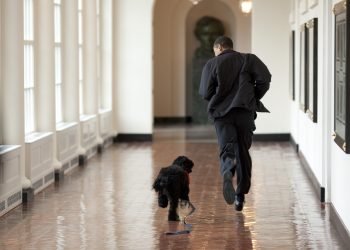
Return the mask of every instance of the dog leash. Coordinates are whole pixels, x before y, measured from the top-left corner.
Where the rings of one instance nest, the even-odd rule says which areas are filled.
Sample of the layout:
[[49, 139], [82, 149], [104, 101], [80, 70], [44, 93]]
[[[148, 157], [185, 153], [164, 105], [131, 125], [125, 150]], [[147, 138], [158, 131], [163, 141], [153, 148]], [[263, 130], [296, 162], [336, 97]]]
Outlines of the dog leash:
[[171, 232], [171, 231], [164, 233], [167, 235], [175, 235], [188, 234], [192, 231], [190, 230], [177, 230], [179, 231], [175, 231]]
[[170, 231], [169, 231], [164, 234], [169, 235], [174, 235], [189, 234], [192, 230], [192, 225], [190, 224], [184, 224], [185, 228], [184, 230]]

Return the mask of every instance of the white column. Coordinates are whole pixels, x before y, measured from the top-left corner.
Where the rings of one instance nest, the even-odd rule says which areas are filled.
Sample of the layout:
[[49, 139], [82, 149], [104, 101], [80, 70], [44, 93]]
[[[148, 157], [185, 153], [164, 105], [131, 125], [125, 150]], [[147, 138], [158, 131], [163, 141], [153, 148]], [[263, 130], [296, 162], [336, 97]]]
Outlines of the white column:
[[100, 39], [101, 49], [101, 78], [100, 76], [101, 82], [101, 92], [103, 97], [104, 97], [101, 101], [102, 108], [106, 108], [110, 109], [112, 106], [111, 100], [112, 102], [112, 60], [113, 56], [112, 43], [113, 36], [112, 35], [112, 0], [100, 0], [101, 5], [100, 12], [100, 20], [101, 24], [100, 35], [101, 41]]
[[[333, 68], [333, 61], [327, 59], [332, 57], [333, 50], [334, 48], [332, 43], [334, 38], [328, 34], [332, 33], [331, 32], [333, 27], [333, 14], [330, 10], [332, 9], [332, 2], [327, 0], [322, 1], [323, 13], [323, 26], [319, 25], [320, 29], [319, 34], [322, 34], [324, 36], [319, 35], [319, 39], [323, 44], [319, 47], [328, 48], [323, 51], [323, 61], [322, 68], [327, 70], [323, 70], [322, 75], [322, 80], [319, 81], [319, 85], [322, 90], [322, 99], [324, 100], [321, 104], [319, 110], [322, 110], [322, 122], [321, 120], [322, 128], [322, 134], [323, 138], [322, 149], [322, 181], [321, 185], [325, 187], [325, 202], [331, 202], [332, 200], [331, 194], [332, 180], [331, 175], [332, 177], [332, 137], [330, 136], [332, 133], [332, 124], [333, 120], [332, 113], [332, 88], [333, 74], [332, 72]], [[321, 33], [321, 27], [323, 28]]]
[[[78, 4], [77, 0], [63, 0], [62, 4], [62, 75], [63, 116], [64, 122], [80, 122], [79, 113], [79, 69], [78, 46]], [[85, 155], [85, 150], [81, 146], [81, 141], [80, 124], [77, 132], [79, 145], [78, 154]]]
[[79, 122], [79, 100], [78, 57], [78, 25], [77, 0], [62, 0], [62, 30], [64, 31], [62, 34], [62, 65], [63, 69], [62, 72], [62, 79], [63, 83], [62, 87], [63, 105], [63, 118], [65, 122]]
[[84, 42], [83, 51], [84, 68], [83, 73], [84, 85], [83, 89], [84, 113], [89, 114], [98, 114], [98, 109], [97, 98], [98, 94], [96, 80], [97, 82], [97, 63], [96, 65], [97, 56], [96, 52], [97, 46], [96, 20], [96, 0], [85, 0], [83, 6], [83, 44]]
[[[109, 114], [110, 118], [109, 133], [114, 134], [113, 116], [112, 103], [112, 74], [113, 54], [112, 45], [113, 41], [112, 30], [112, 0], [100, 0], [100, 17], [99, 19], [100, 27], [98, 27], [100, 30], [99, 34], [100, 44], [100, 79], [98, 87], [98, 110], [110, 111]], [[106, 121], [104, 115], [100, 113], [99, 116], [99, 126], [103, 126]], [[100, 137], [101, 135], [101, 129], [99, 129]]]
[[23, 0], [2, 0], [1, 13], [1, 69], [1, 80], [3, 88], [1, 92], [1, 96], [3, 111], [2, 119], [3, 129], [3, 143], [10, 145], [21, 145], [21, 165], [22, 187], [27, 189], [30, 185], [30, 181], [25, 176], [25, 168], [24, 125], [24, 97], [23, 72], [24, 68], [23, 61], [24, 54], [23, 31]]
[[2, 101], [3, 99], [3, 87], [1, 75], [2, 67], [1, 68], [2, 62], [1, 63], [2, 53], [2, 45], [1, 38], [2, 22], [1, 17], [2, 15], [1, 10], [1, 6], [2, 4], [0, 0], [0, 145], [4, 144], [3, 143], [3, 126], [2, 121], [4, 120], [3, 117], [3, 110], [4, 106]]
[[[84, 63], [83, 78], [83, 94], [84, 110], [83, 108], [85, 114], [94, 115], [98, 116], [98, 94], [99, 92], [97, 86], [97, 52], [96, 54], [97, 46], [97, 17], [96, 0], [85, 0], [83, 6], [83, 59]], [[100, 132], [98, 118], [97, 118], [96, 129], [97, 143], [102, 145], [103, 141], [99, 133]]]
[[57, 159], [57, 154], [55, 109], [55, 102], [54, 53], [54, 8], [53, 1], [43, 0], [35, 0], [36, 14], [36, 27], [35, 31], [36, 43], [36, 58], [37, 72], [36, 77], [37, 81], [37, 127], [38, 131], [45, 132], [49, 131], [53, 133], [53, 163], [55, 169], [60, 169], [62, 165]]
[[116, 74], [117, 66], [117, 55], [118, 57], [117, 48], [117, 42], [118, 36], [117, 38], [118, 31], [116, 23], [117, 21], [117, 16], [116, 18], [117, 10], [117, 4], [115, 0], [113, 0], [111, 5], [112, 13], [112, 66], [112, 85], [111, 89], [112, 93], [112, 97], [111, 101], [112, 107], [112, 115], [113, 113], [112, 124], [113, 134], [117, 136], [118, 130], [118, 119], [117, 100], [117, 72]]
[[115, 63], [113, 68], [115, 80], [117, 87], [113, 94], [117, 95], [115, 107], [117, 110], [117, 119], [118, 129], [120, 133], [129, 134], [152, 134], [153, 128], [153, 39], [152, 26], [154, 0], [119, 0], [113, 1], [114, 30], [114, 49]]

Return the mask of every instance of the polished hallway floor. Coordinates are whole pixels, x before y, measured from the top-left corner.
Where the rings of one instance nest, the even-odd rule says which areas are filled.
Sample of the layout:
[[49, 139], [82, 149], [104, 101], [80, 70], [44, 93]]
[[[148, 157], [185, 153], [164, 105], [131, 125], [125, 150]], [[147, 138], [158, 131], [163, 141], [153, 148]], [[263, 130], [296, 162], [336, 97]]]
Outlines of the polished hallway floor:
[[[34, 202], [17, 207], [0, 219], [0, 250], [17, 249], [128, 249], [206, 249], [210, 250], [235, 249], [350, 249], [339, 237], [328, 219], [329, 213], [329, 205], [321, 206], [301, 166], [296, 153], [288, 142], [274, 143], [254, 142], [251, 151], [253, 166], [252, 188], [247, 200], [243, 212], [235, 212], [233, 207], [226, 204], [222, 196], [222, 183], [218, 169], [218, 155], [216, 142], [210, 137], [200, 136], [201, 129], [180, 130], [176, 128], [158, 130], [153, 143], [121, 143], [112, 145], [101, 154], [91, 158], [84, 167], [78, 167], [65, 176], [64, 181], [51, 186], [35, 196]], [[186, 155], [194, 161], [195, 166], [191, 175], [191, 187], [190, 198], [196, 209], [195, 213], [186, 220], [191, 226], [192, 233], [180, 235], [166, 235], [165, 232], [185, 228], [180, 222], [167, 222], [167, 209], [157, 208], [157, 198], [151, 187], [152, 182], [161, 167], [167, 166], [177, 155]]]

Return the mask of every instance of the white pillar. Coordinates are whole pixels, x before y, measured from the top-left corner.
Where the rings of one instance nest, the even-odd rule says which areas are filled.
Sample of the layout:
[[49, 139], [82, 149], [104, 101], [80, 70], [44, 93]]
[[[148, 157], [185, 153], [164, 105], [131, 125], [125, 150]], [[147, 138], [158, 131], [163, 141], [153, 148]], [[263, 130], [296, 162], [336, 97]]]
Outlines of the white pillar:
[[1, 15], [2, 17], [1, 8], [2, 10], [1, 6], [2, 4], [0, 0], [0, 145], [4, 144], [3, 143], [3, 126], [2, 121], [4, 120], [3, 117], [3, 111], [4, 105], [2, 101], [3, 99], [3, 87], [1, 75], [2, 67], [1, 68], [2, 62], [1, 63], [2, 53], [2, 47], [1, 36], [2, 24]]
[[55, 169], [60, 169], [62, 165], [57, 159], [56, 127], [55, 110], [55, 88], [54, 55], [54, 22], [53, 7], [54, 9], [53, 1], [41, 0], [35, 1], [36, 13], [36, 27], [35, 31], [36, 43], [36, 58], [37, 72], [36, 76], [37, 92], [37, 127], [38, 131], [45, 132], [49, 131], [53, 133], [53, 164]]
[[324, 24], [319, 26], [321, 28], [323, 25], [323, 30], [318, 33], [319, 34], [323, 34], [323, 38], [319, 35], [319, 38], [323, 44], [318, 46], [325, 48], [323, 56], [323, 63], [322, 68], [331, 70], [324, 70], [322, 74], [322, 79], [319, 83], [319, 85], [322, 89], [322, 99], [325, 100], [321, 103], [322, 107], [318, 110], [322, 110], [322, 122], [321, 120], [322, 128], [323, 141], [322, 146], [322, 181], [321, 185], [325, 187], [325, 202], [332, 202], [331, 192], [332, 193], [331, 187], [332, 187], [332, 144], [332, 139], [330, 135], [333, 133], [332, 126], [333, 119], [332, 118], [332, 84], [326, 84], [328, 83], [332, 83], [333, 79], [333, 75], [332, 71], [333, 67], [333, 60], [325, 60], [328, 58], [332, 58], [333, 48], [332, 44], [333, 38], [328, 34], [332, 31], [333, 25], [333, 14], [330, 10], [332, 9], [333, 3], [327, 0], [324, 0], [322, 4], [323, 8], [323, 20]]
[[112, 107], [113, 113], [112, 111], [113, 117], [113, 131], [114, 135], [117, 135], [119, 130], [118, 125], [118, 111], [117, 107], [118, 99], [117, 101], [118, 91], [118, 76], [117, 72], [118, 66], [118, 59], [117, 61], [118, 53], [117, 49], [118, 43], [118, 24], [117, 26], [118, 17], [116, 16], [118, 13], [118, 2], [114, 0], [113, 0], [112, 7], [112, 41], [113, 47], [112, 52], [113, 50], [112, 65]]
[[35, 40], [36, 44], [36, 63], [37, 71], [36, 69], [37, 99], [37, 127], [38, 131], [55, 131], [55, 110], [54, 65], [54, 32], [53, 1], [41, 0], [35, 0], [36, 14]]
[[62, 79], [63, 83], [62, 88], [62, 96], [64, 97], [63, 104], [63, 118], [65, 122], [79, 122], [79, 95], [78, 62], [78, 9], [77, 0], [62, 0], [62, 28], [64, 31], [62, 34]]
[[114, 49], [115, 62], [113, 68], [115, 81], [117, 88], [113, 94], [117, 95], [116, 100], [117, 118], [118, 129], [120, 133], [129, 134], [142, 134], [151, 135], [153, 130], [153, 52], [153, 37], [152, 28], [153, 12], [154, 0], [115, 0], [113, 9], [114, 25], [113, 31], [115, 32], [113, 45]]
[[112, 44], [113, 40], [112, 31], [112, 0], [100, 0], [101, 5], [100, 12], [100, 17], [101, 27], [100, 31], [101, 59], [101, 71], [100, 75], [101, 83], [101, 92], [103, 97], [104, 97], [101, 101], [102, 108], [107, 109], [112, 109], [112, 91], [111, 93], [112, 87], [112, 66], [113, 60], [112, 62], [113, 55]]
[[97, 17], [96, 0], [85, 0], [83, 7], [83, 59], [84, 63], [83, 78], [83, 91], [84, 113], [91, 115], [96, 115], [97, 122], [96, 125], [96, 129], [97, 143], [102, 145], [103, 141], [99, 133], [98, 110], [99, 110], [98, 103], [98, 94], [99, 92], [97, 86], [97, 52], [96, 54], [97, 46]]
[[[65, 30], [62, 34], [62, 94], [63, 98], [62, 102], [63, 106], [63, 118], [65, 122], [80, 122], [79, 107], [79, 69], [78, 46], [78, 4], [77, 0], [62, 0], [62, 30]], [[77, 133], [78, 135], [77, 139], [79, 144], [78, 155], [85, 154], [86, 150], [81, 147], [81, 139], [80, 126], [79, 124]]]
[[96, 80], [97, 82], [97, 63], [96, 65], [97, 56], [96, 52], [97, 46], [96, 18], [96, 0], [85, 0], [83, 6], [83, 59], [84, 63], [83, 78], [84, 85], [83, 89], [84, 113], [87, 114], [98, 114], [98, 109], [97, 98], [98, 94]]
[[23, 73], [24, 67], [23, 62], [24, 52], [23, 21], [23, 0], [2, 0], [1, 13], [1, 69], [1, 80], [3, 87], [1, 97], [3, 109], [2, 123], [3, 125], [3, 143], [9, 145], [21, 145], [21, 167], [22, 185], [24, 189], [30, 186], [30, 182], [25, 176], [25, 147], [24, 139], [25, 135], [24, 128], [24, 96]]

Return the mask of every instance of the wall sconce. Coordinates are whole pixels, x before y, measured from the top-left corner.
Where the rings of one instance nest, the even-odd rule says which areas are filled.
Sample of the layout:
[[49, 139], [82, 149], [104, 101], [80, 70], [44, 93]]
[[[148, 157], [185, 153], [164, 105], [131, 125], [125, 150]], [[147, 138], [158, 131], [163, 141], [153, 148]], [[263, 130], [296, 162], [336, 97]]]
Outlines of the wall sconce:
[[189, 0], [193, 5], [197, 5], [198, 3], [202, 1], [203, 0]]
[[250, 13], [252, 9], [252, 0], [240, 0], [240, 3], [241, 11], [246, 14]]

